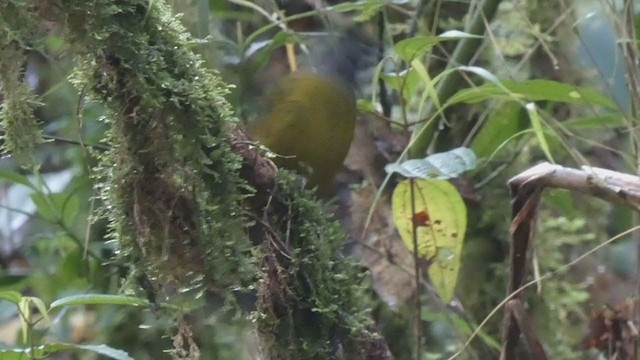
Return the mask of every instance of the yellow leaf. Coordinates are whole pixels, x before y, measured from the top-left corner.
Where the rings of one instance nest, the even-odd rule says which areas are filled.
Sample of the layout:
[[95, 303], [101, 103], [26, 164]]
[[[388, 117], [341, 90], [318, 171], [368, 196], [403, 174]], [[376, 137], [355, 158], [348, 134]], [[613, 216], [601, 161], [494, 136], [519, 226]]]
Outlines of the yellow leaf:
[[[460, 266], [460, 257], [467, 224], [466, 207], [456, 188], [446, 180], [428, 179], [403, 180], [394, 191], [392, 201], [392, 209], [394, 221], [404, 243], [410, 250], [414, 252], [413, 237], [414, 227], [417, 235], [417, 251], [419, 256], [428, 260], [430, 264], [428, 271], [429, 276], [434, 286], [443, 300], [447, 302], [452, 300]], [[412, 183], [414, 188], [413, 194], [415, 198], [415, 212], [412, 211], [411, 189]]]

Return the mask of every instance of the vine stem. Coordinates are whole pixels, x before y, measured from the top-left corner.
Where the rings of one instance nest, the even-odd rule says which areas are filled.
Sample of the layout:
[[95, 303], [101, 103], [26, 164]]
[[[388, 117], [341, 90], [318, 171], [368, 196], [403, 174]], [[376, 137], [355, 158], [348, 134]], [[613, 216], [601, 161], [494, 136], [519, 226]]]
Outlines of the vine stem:
[[414, 218], [416, 213], [415, 200], [415, 192], [414, 188], [415, 184], [415, 179], [409, 179], [410, 183], [411, 212], [412, 216], [412, 234], [414, 266], [415, 275], [416, 297], [415, 301], [416, 313], [416, 360], [421, 360], [422, 326], [422, 322], [421, 315], [422, 311], [421, 296], [421, 289], [418, 246], [418, 241], [416, 228], [417, 228]]

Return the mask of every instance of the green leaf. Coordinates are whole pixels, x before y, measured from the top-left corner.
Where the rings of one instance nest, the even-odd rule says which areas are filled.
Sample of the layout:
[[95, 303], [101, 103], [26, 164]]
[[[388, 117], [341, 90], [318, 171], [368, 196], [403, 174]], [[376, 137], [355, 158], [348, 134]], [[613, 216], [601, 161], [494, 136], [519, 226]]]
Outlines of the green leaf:
[[38, 212], [44, 220], [53, 223], [57, 223], [61, 221], [66, 226], [72, 225], [76, 218], [79, 207], [79, 201], [78, 197], [66, 192], [47, 194], [39, 192], [31, 195]]
[[385, 166], [386, 173], [392, 173], [396, 172], [408, 178], [437, 179], [447, 179], [454, 178], [466, 171], [474, 169], [477, 164], [477, 160], [473, 151], [468, 148], [461, 147], [445, 152], [431, 155], [421, 159], [414, 159], [405, 161], [401, 163], [393, 163]]
[[463, 89], [454, 94], [446, 103], [447, 106], [462, 103], [472, 104], [491, 99], [496, 100], [502, 99], [505, 100], [517, 100], [517, 97], [502, 88], [498, 87], [494, 84], [485, 84], [483, 85], [471, 88]]
[[13, 303], [17, 305], [19, 304], [22, 298], [22, 296], [19, 292], [13, 291], [0, 291], [0, 300], [5, 300]]
[[28, 348], [0, 349], [0, 358], [4, 360], [21, 360], [37, 358], [38, 359], [45, 358], [57, 353], [64, 351], [79, 351], [77, 350], [90, 351], [117, 360], [135, 360], [122, 350], [118, 350], [103, 344], [95, 345], [82, 345], [66, 343], [47, 343], [47, 344], [35, 347], [33, 350]]
[[29, 322], [26, 320], [31, 318], [31, 308], [30, 303], [27, 297], [22, 297], [18, 304], [20, 315], [19, 319], [20, 319], [22, 334], [22, 339], [23, 343], [26, 343], [28, 338], [28, 334], [30, 330]]
[[437, 36], [417, 36], [399, 41], [395, 46], [395, 50], [399, 57], [403, 60], [410, 62], [414, 59], [418, 58], [430, 51], [433, 46], [440, 42], [444, 41], [457, 40], [465, 38], [483, 38], [482, 36], [474, 35], [459, 31], [448, 31]]
[[[24, 274], [8, 274], [8, 273], [4, 271], [0, 271], [0, 287], [7, 287], [15, 285], [28, 278], [28, 276]], [[2, 299], [1, 295], [0, 299]]]
[[543, 127], [543, 121], [538, 112], [535, 103], [529, 103], [525, 105], [525, 107], [531, 121], [532, 127], [540, 145], [547, 158], [551, 163], [555, 163], [552, 156], [549, 145], [547, 141]]
[[[429, 277], [443, 301], [448, 302], [453, 298], [455, 288], [460, 267], [460, 259], [467, 223], [467, 214], [465, 205], [456, 188], [446, 180], [406, 180], [399, 183], [392, 196], [392, 210], [394, 222], [406, 246], [412, 251], [417, 251], [418, 256], [427, 259], [430, 263], [428, 270]], [[417, 240], [417, 249], [413, 249], [414, 229]], [[412, 194], [414, 198], [415, 212], [412, 204]]]
[[18, 173], [17, 172], [5, 169], [0, 169], [0, 179], [5, 180], [11, 183], [24, 185], [30, 188], [34, 188], [29, 179], [25, 176]]
[[81, 294], [65, 297], [57, 300], [52, 303], [50, 307], [52, 309], [65, 306], [80, 305], [117, 305], [140, 306], [148, 306], [148, 301], [142, 298], [122, 295], [92, 294]]
[[612, 110], [618, 110], [616, 103], [606, 96], [595, 90], [550, 80], [537, 79], [535, 80], [529, 80], [521, 82], [507, 81], [503, 82], [504, 86], [514, 93], [520, 94], [530, 101], [541, 101], [545, 100], [549, 101], [579, 104], [590, 104], [603, 106]]
[[254, 60], [256, 68], [260, 69], [264, 68], [272, 57], [274, 51], [288, 43], [297, 43], [299, 38], [300, 37], [291, 34], [285, 31], [280, 31], [272, 38], [259, 44], [254, 43], [252, 51], [248, 51], [245, 55], [247, 57], [255, 56]]
[[524, 109], [518, 102], [512, 101], [508, 101], [500, 105], [496, 110], [491, 113], [486, 122], [474, 138], [471, 144], [471, 148], [478, 157], [483, 158], [488, 158], [509, 139], [514, 135], [528, 128], [529, 122]]
[[416, 72], [422, 80], [422, 82], [425, 87], [425, 89], [421, 97], [419, 104], [418, 114], [421, 116], [424, 105], [428, 102], [425, 101], [430, 97], [432, 100], [432, 102], [439, 111], [442, 107], [435, 87], [435, 82], [430, 76], [425, 66], [421, 62], [417, 60], [413, 60], [411, 63], [412, 67], [416, 70]]
[[[74, 195], [72, 192], [67, 192], [65, 193], [60, 193], [61, 198], [60, 204], [63, 224], [68, 227], [72, 226], [75, 221], [78, 214], [79, 206], [79, 197]], [[58, 201], [57, 200], [54, 196], [54, 201]]]
[[57, 223], [59, 218], [59, 214], [53, 206], [53, 205], [47, 197], [47, 194], [39, 192], [31, 194], [31, 198], [35, 205], [38, 213], [45, 221], [52, 223]]
[[370, 101], [363, 99], [358, 99], [357, 102], [357, 107], [358, 111], [367, 112], [376, 112], [376, 109], [374, 104]]
[[40, 298], [36, 297], [25, 297], [22, 299], [28, 299], [29, 302], [35, 306], [48, 323], [51, 323], [51, 320], [48, 315], [48, 311], [46, 306], [44, 302]]
[[460, 103], [475, 103], [489, 99], [499, 98], [503, 98], [516, 100], [520, 99], [528, 101], [548, 101], [569, 103], [576, 104], [588, 104], [602, 106], [612, 110], [618, 111], [617, 105], [608, 97], [594, 90], [554, 81], [538, 79], [519, 82], [510, 81], [506, 80], [501, 82], [501, 85], [491, 82], [475, 87], [462, 90], [453, 95], [447, 103], [449, 105]]
[[459, 66], [458, 69], [462, 71], [470, 72], [475, 74], [487, 81], [494, 84], [500, 88], [506, 91], [507, 89], [503, 86], [498, 78], [493, 74], [487, 70], [481, 67], [473, 66]]
[[608, 114], [610, 115], [605, 115], [589, 117], [583, 117], [570, 119], [562, 122], [563, 126], [571, 130], [592, 129], [600, 130], [605, 129], [610, 129], [623, 128], [629, 126], [621, 114]]
[[386, 85], [390, 88], [402, 93], [401, 94], [407, 103], [415, 93], [418, 87], [422, 82], [420, 76], [415, 68], [410, 68], [409, 70], [398, 73], [386, 73], [380, 74], [385, 81]]

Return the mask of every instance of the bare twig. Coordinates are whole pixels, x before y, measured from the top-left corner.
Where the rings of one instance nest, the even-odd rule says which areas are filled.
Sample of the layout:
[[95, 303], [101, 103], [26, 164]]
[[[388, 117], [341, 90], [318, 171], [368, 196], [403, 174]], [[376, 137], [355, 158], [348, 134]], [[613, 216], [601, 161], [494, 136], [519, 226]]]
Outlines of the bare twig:
[[598, 197], [606, 201], [628, 206], [633, 209], [640, 212], [640, 177], [600, 168], [583, 166], [580, 170], [547, 163], [541, 163], [516, 176], [509, 180], [509, 187], [528, 185], [546, 186], [574, 191]]
[[532, 326], [531, 322], [526, 314], [526, 313], [521, 301], [513, 299], [506, 304], [506, 309], [514, 318], [523, 335], [523, 337], [531, 354], [531, 358], [538, 360], [547, 360], [548, 358], [544, 349]]
[[506, 308], [503, 329], [503, 346], [501, 359], [506, 360], [517, 359], [516, 347], [522, 334], [529, 345], [529, 349], [534, 359], [546, 358], [534, 332], [524, 317], [524, 311], [518, 308], [524, 301], [524, 293], [520, 291], [524, 284], [530, 259], [538, 211], [537, 207], [541, 200], [543, 191], [547, 187], [564, 189], [598, 197], [612, 203], [625, 205], [640, 213], [640, 177], [600, 168], [584, 166], [580, 170], [547, 163], [541, 163], [512, 178], [508, 183], [512, 197], [512, 210], [510, 264], [510, 275], [508, 287], [509, 297], [513, 299]]

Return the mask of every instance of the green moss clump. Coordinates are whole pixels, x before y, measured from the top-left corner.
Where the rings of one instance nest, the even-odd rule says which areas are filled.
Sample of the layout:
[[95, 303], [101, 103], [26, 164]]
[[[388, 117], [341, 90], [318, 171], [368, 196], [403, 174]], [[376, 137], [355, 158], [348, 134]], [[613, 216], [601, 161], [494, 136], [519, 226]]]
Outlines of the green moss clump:
[[379, 336], [372, 330], [371, 305], [364, 286], [365, 272], [347, 258], [339, 256], [346, 238], [337, 221], [328, 217], [326, 207], [313, 199], [309, 191], [301, 189], [296, 179], [283, 172], [280, 190], [277, 194], [264, 245], [265, 250], [262, 262], [262, 277], [260, 282], [258, 308], [255, 318], [264, 343], [263, 347], [272, 359], [330, 359], [340, 353], [351, 360], [363, 357]]
[[102, 154], [97, 183], [101, 184], [100, 193], [105, 205], [103, 214], [109, 218], [112, 237], [118, 240], [122, 255], [126, 256], [153, 279], [159, 293], [171, 297], [180, 293], [186, 298], [198, 297], [204, 290], [217, 291], [248, 283], [255, 273], [250, 254], [250, 245], [244, 232], [244, 221], [240, 205], [244, 184], [237, 174], [240, 161], [232, 151], [228, 128], [236, 121], [225, 98], [228, 89], [215, 74], [204, 69], [201, 58], [190, 50], [192, 39], [162, 2], [97, 0], [91, 2], [69, 0], [49, 3], [49, 12], [66, 25], [66, 35], [75, 52], [79, 54], [77, 70], [71, 79], [78, 87], [91, 89], [93, 100], [106, 104], [111, 113], [104, 119], [110, 126], [108, 140], [111, 150]]
[[37, 27], [33, 18], [29, 17], [27, 12], [12, 1], [0, 2], [0, 91], [4, 96], [0, 110], [0, 121], [4, 129], [2, 151], [13, 154], [20, 165], [31, 168], [36, 167], [35, 152], [36, 146], [42, 142], [42, 135], [37, 123], [34, 111], [39, 104], [37, 97], [33, 94], [24, 80], [23, 67], [26, 62], [25, 50], [34, 46], [39, 40], [35, 31]]

